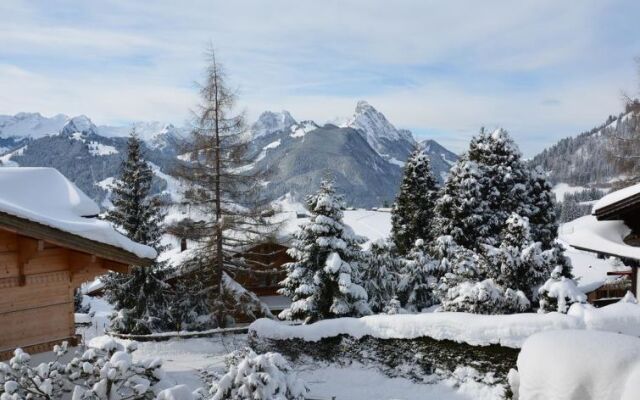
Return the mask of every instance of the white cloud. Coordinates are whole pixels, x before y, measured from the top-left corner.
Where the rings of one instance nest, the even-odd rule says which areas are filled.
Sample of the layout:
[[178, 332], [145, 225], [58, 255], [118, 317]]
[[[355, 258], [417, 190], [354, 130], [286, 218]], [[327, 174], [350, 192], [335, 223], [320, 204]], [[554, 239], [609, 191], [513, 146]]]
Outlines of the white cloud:
[[[74, 4], [9, 1], [0, 3], [0, 95], [0, 113], [27, 111], [89, 115], [99, 123], [144, 119], [168, 120], [180, 124], [196, 101], [190, 82], [197, 79], [203, 65], [202, 52], [207, 42], [212, 39], [251, 117], [266, 109], [290, 109], [296, 118], [324, 121], [350, 113], [358, 99], [365, 98], [382, 110], [397, 125], [423, 131], [450, 132], [442, 141], [457, 148], [482, 125], [501, 125], [511, 130], [529, 153], [554, 140], [600, 123], [605, 116], [620, 109], [619, 91], [632, 85], [634, 78], [632, 59], [640, 41], [623, 33], [635, 29], [634, 1], [604, 1], [558, 2], [554, 0], [458, 2], [360, 0], [311, 2], [288, 0], [217, 1], [201, 0], [186, 3], [167, 0], [152, 3], [115, 0]], [[610, 10], [627, 9], [628, 19], [608, 21]]]

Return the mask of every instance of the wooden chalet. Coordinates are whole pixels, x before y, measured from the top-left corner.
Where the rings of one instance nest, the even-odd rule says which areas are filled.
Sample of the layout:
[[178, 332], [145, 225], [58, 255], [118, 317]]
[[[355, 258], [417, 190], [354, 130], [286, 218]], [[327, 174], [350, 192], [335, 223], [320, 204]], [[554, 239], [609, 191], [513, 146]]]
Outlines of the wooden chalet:
[[235, 278], [235, 280], [249, 290], [255, 293], [259, 296], [270, 296], [277, 295], [277, 291], [280, 287], [279, 284], [286, 276], [286, 270], [282, 267], [286, 263], [294, 261], [286, 252], [288, 248], [283, 244], [272, 242], [266, 242], [252, 247], [240, 254], [247, 262], [250, 268], [248, 272], [239, 274]]
[[628, 289], [637, 297], [639, 292], [638, 269], [640, 265], [640, 185], [636, 185], [613, 192], [605, 196], [594, 205], [592, 215], [580, 218], [572, 223], [572, 231], [564, 236], [571, 246], [581, 250], [593, 252], [603, 257], [616, 256], [626, 265], [630, 267], [627, 271], [619, 271], [607, 273], [624, 279], [616, 279], [608, 282], [588, 293], [590, 301], [596, 303], [600, 301], [604, 304], [622, 298]]
[[16, 346], [32, 353], [50, 350], [53, 345], [65, 340], [76, 343], [74, 315], [74, 290], [84, 282], [109, 271], [127, 272], [131, 266], [148, 266], [156, 255], [154, 249], [134, 243], [116, 231], [107, 223], [96, 218], [99, 211], [98, 206], [56, 170], [48, 168], [0, 168], [0, 359], [10, 358]]

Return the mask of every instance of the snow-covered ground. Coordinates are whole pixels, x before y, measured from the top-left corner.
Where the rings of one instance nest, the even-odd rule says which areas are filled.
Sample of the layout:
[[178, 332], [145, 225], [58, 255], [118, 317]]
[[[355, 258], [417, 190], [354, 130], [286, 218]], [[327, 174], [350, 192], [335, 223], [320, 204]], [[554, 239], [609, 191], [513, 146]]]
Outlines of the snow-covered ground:
[[572, 186], [566, 183], [557, 183], [552, 189], [552, 190], [556, 197], [556, 201], [560, 202], [563, 201], [566, 194], [571, 194], [582, 191], [588, 189], [587, 187], [579, 186]]
[[[295, 368], [310, 390], [308, 398], [319, 399], [330, 399], [334, 396], [339, 400], [368, 400], [372, 399], [417, 400], [427, 399], [452, 400], [486, 400], [501, 399], [504, 391], [504, 387], [482, 382], [473, 370], [462, 369], [456, 373], [456, 377], [435, 383], [431, 382], [416, 382], [403, 378], [392, 378], [383, 374], [374, 366], [367, 366], [356, 363], [347, 366], [323, 363], [319, 364], [297, 364]], [[193, 390], [204, 386], [200, 371], [205, 370], [221, 373], [226, 372], [225, 358], [229, 353], [247, 347], [247, 334], [231, 334], [206, 338], [172, 339], [167, 341], [147, 342], [138, 342], [138, 349], [134, 354], [134, 359], [159, 358], [163, 360], [163, 368], [167, 374], [167, 385], [175, 385], [182, 384]], [[85, 345], [94, 345], [104, 340], [104, 329], [108, 321], [108, 316], [112, 311], [112, 307], [102, 299], [98, 298], [85, 297], [85, 301], [90, 304], [93, 315], [91, 326], [78, 328], [78, 332], [85, 336]], [[43, 362], [51, 357], [50, 352], [34, 356], [34, 362]], [[119, 343], [126, 344], [128, 340], [116, 339]]]

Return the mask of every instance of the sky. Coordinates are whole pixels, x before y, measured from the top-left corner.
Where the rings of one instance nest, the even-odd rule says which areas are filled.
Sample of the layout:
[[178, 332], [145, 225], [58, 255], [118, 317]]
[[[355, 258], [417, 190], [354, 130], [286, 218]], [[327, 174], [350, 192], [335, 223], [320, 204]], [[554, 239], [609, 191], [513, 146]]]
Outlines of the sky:
[[298, 120], [312, 119], [320, 123], [342, 119], [353, 113], [357, 100], [367, 100], [399, 128], [410, 129], [417, 138], [432, 138], [454, 151], [461, 152], [481, 126], [505, 128], [512, 134], [525, 156], [531, 156], [560, 139], [594, 127], [623, 109], [622, 93], [638, 93], [636, 56], [640, 56], [640, 36], [637, 29], [640, 0], [511, 1], [337, 0], [131, 1], [127, 0], [75, 1], [0, 1], [0, 114], [29, 113], [87, 115], [97, 124], [125, 125], [137, 120], [155, 120], [182, 125], [197, 102], [197, 85], [205, 65], [204, 51], [211, 42], [238, 95], [238, 104], [252, 121], [264, 110], [288, 110]]

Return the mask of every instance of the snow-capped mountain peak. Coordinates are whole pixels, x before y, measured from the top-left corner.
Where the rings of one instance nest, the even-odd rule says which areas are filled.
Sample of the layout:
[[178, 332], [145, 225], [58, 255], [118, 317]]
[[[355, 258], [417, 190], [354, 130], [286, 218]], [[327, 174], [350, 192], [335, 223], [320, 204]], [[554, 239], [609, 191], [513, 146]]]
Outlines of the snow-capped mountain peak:
[[388, 121], [386, 117], [367, 102], [362, 100], [357, 103], [354, 115], [345, 123], [341, 126], [355, 129], [360, 131], [371, 147], [384, 156], [389, 156], [398, 158], [399, 154], [406, 152], [404, 149], [401, 153], [396, 145], [400, 143], [403, 148], [415, 146], [415, 141], [410, 131], [406, 130], [400, 130]]
[[410, 132], [406, 130], [398, 130], [394, 125], [390, 123], [384, 115], [363, 99], [357, 103], [354, 115], [342, 126], [359, 130], [364, 133], [367, 140], [372, 147], [380, 152], [381, 145], [380, 140], [385, 139], [390, 141], [403, 140], [407, 140], [414, 141]]
[[254, 138], [289, 129], [292, 126], [296, 124], [296, 120], [291, 115], [288, 111], [282, 110], [284, 111], [278, 112], [266, 111], [261, 114], [256, 122], [251, 127], [252, 136]]
[[67, 115], [59, 114], [49, 118], [44, 116], [39, 113], [30, 113], [22, 112], [12, 116], [10, 115], [0, 115], [0, 136], [5, 137], [30, 137], [35, 138], [58, 133], [68, 119]]
[[60, 131], [60, 134], [69, 136], [78, 133], [85, 135], [92, 134], [97, 134], [98, 130], [96, 126], [86, 115], [80, 115], [75, 117], [68, 119]]

